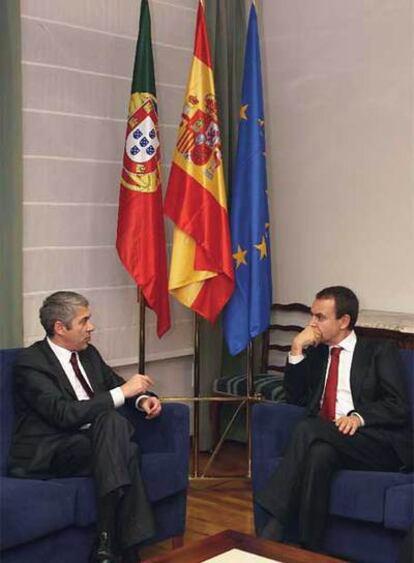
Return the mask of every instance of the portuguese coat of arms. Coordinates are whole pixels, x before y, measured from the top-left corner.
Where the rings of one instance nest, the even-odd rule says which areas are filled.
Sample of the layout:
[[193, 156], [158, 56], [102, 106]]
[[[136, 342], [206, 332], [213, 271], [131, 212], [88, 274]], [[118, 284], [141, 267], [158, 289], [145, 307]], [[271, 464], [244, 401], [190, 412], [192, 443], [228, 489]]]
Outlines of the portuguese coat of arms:
[[155, 192], [160, 182], [159, 162], [160, 158], [158, 131], [158, 122], [155, 97], [147, 93], [134, 93], [131, 98], [129, 116], [126, 135], [122, 177], [122, 183], [125, 187], [134, 191]]

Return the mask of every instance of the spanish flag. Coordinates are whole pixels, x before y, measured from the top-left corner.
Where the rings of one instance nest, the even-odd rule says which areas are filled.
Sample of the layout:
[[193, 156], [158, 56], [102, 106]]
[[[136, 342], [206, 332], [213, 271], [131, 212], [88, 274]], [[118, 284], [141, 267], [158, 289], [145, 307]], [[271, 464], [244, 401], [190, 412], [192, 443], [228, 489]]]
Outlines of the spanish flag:
[[169, 291], [183, 304], [213, 323], [234, 291], [234, 277], [221, 148], [218, 114], [210, 52], [205, 21], [204, 8], [200, 0], [198, 8], [194, 52], [180, 126], [165, 199], [165, 212], [175, 224], [169, 280]]
[[116, 245], [120, 259], [143, 293], [146, 303], [157, 314], [157, 333], [160, 338], [170, 327], [169, 299], [161, 184], [157, 105], [151, 38], [151, 26], [148, 0], [142, 0], [140, 17], [139, 34], [137, 43], [124, 151], [123, 166], [120, 185], [117, 236]]

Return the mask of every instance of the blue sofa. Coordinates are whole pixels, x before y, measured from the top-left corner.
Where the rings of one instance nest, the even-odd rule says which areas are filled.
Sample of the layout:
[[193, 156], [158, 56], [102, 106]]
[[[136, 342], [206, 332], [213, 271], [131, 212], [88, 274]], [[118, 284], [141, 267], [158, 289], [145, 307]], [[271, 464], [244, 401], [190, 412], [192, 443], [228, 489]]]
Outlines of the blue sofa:
[[[7, 476], [7, 461], [14, 424], [14, 413], [12, 392], [13, 384], [13, 366], [19, 349], [0, 351], [0, 497], [1, 549], [0, 560], [5, 563], [86, 563], [94, 540], [96, 511], [92, 478], [71, 478], [42, 481], [11, 478]], [[137, 427], [137, 438], [142, 450], [142, 470], [147, 492], [154, 509], [157, 533], [151, 542], [182, 536], [185, 528], [189, 449], [189, 411], [186, 405], [169, 403], [164, 405], [163, 414], [157, 419], [148, 422], [141, 413], [132, 409], [127, 415]]]
[[[401, 544], [414, 520], [414, 473], [371, 472], [342, 470], [337, 472], [332, 485], [328, 523], [325, 535], [323, 550], [338, 557], [362, 563], [392, 563], [398, 560]], [[252, 413], [252, 469], [253, 495], [263, 487], [282, 455], [295, 422], [305, 413], [303, 408], [287, 404], [275, 404], [265, 402], [254, 405]], [[400, 350], [405, 365], [414, 423], [414, 350]], [[268, 517], [267, 513], [255, 502], [254, 509], [256, 530], [262, 529]], [[297, 527], [294, 523], [287, 533], [287, 541], [297, 541]]]

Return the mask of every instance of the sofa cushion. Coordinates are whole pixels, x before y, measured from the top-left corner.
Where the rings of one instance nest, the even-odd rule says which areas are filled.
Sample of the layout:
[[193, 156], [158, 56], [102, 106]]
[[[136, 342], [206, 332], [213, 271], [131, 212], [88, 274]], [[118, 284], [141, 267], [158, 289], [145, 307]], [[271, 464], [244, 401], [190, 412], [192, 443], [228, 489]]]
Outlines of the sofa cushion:
[[389, 488], [398, 485], [408, 484], [413, 478], [408, 474], [389, 472], [370, 471], [342, 470], [335, 475], [332, 486], [330, 504], [330, 513], [338, 516], [378, 523], [384, 522], [386, 493]]
[[13, 478], [1, 477], [0, 485], [1, 529], [1, 548], [6, 549], [30, 541], [66, 527], [73, 524], [75, 511], [75, 497], [74, 490], [59, 483], [48, 481], [15, 479]]
[[[385, 506], [387, 490], [391, 487], [411, 484], [413, 478], [411, 474], [387, 472], [346, 470], [340, 470], [333, 478], [329, 511], [332, 515], [377, 523], [383, 523], [385, 518]], [[281, 458], [273, 458], [263, 459], [253, 458], [253, 489], [255, 493], [263, 487], [279, 462]]]
[[[384, 521], [385, 527], [400, 530], [406, 530], [414, 523], [414, 482], [411, 483], [392, 487], [386, 491], [385, 506], [385, 514]], [[411, 481], [413, 481], [413, 476], [411, 476]]]
[[70, 477], [72, 478], [53, 479], [51, 482], [60, 484], [66, 487], [71, 491], [75, 498], [74, 507], [74, 524], [83, 527], [96, 523], [96, 506], [94, 480], [90, 477]]

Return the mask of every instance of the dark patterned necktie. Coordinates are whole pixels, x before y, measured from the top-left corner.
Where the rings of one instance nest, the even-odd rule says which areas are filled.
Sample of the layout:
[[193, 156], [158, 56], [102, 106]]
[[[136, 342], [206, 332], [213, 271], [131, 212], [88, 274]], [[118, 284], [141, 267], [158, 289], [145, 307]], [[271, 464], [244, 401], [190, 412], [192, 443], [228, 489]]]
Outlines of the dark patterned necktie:
[[75, 374], [89, 398], [91, 398], [95, 395], [92, 389], [86, 380], [81, 371], [78, 363], [77, 356], [75, 352], [72, 352], [70, 359], [70, 362], [73, 368]]
[[331, 421], [335, 419], [338, 378], [339, 357], [342, 350], [342, 347], [333, 347], [330, 352], [331, 358], [324, 395], [320, 412], [320, 416], [325, 419]]

